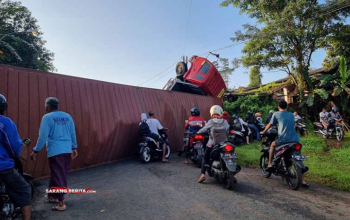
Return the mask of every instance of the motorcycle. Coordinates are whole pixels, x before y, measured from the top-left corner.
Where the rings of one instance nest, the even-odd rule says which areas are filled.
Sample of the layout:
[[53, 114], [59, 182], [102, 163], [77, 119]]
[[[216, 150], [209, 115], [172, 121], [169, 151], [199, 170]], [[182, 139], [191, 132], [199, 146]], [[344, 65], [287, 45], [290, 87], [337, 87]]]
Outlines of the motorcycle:
[[[17, 207], [12, 200], [7, 192], [6, 187], [4, 183], [0, 181], [0, 219], [9, 220], [16, 219], [21, 216], [21, 212], [20, 207]], [[22, 176], [24, 180], [30, 184], [31, 188], [31, 197], [33, 200], [34, 194], [34, 187], [33, 183], [34, 179], [33, 177], [23, 172], [23, 167], [22, 163], [20, 159], [25, 160], [24, 158], [20, 157], [18, 158], [13, 158], [15, 163], [14, 169]], [[30, 142], [29, 138], [24, 140], [26, 146], [29, 146]]]
[[329, 124], [328, 126], [331, 126], [332, 128], [331, 127], [327, 133], [327, 131], [323, 126], [321, 122], [315, 122], [313, 123], [315, 131], [313, 132], [322, 134], [323, 138], [325, 139], [331, 136], [332, 137], [334, 137], [335, 136], [338, 141], [342, 141], [344, 137], [344, 132], [342, 124], [342, 119], [338, 119], [332, 118], [328, 120]]
[[237, 131], [231, 128], [230, 129], [228, 136], [228, 140], [232, 143], [236, 145], [240, 145], [246, 143], [246, 139], [244, 134], [240, 131]]
[[156, 141], [152, 138], [146, 135], [147, 134], [142, 134], [141, 141], [139, 144], [139, 156], [142, 162], [144, 163], [148, 163], [153, 160], [158, 160], [162, 159], [163, 155], [163, 144], [167, 145], [166, 146], [166, 150], [165, 157], [168, 159], [170, 155], [170, 150], [167, 131], [169, 129], [161, 129], [163, 130], [159, 130], [160, 140], [159, 138], [160, 143], [159, 145], [160, 147], [158, 149]]
[[[302, 183], [303, 173], [308, 172], [308, 167], [302, 163], [307, 159], [303, 156], [301, 154], [302, 145], [299, 143], [287, 143], [276, 147], [274, 152], [273, 167], [274, 169], [273, 174], [277, 176], [281, 176], [293, 190], [298, 190]], [[268, 166], [269, 153], [270, 149], [265, 147], [261, 152], [260, 163], [260, 167], [263, 177], [269, 178], [272, 174], [271, 172], [267, 172], [266, 170]]]
[[210, 161], [208, 167], [208, 172], [209, 176], [217, 179], [218, 180], [223, 182], [224, 186], [228, 189], [232, 189], [234, 185], [237, 181], [234, 176], [241, 171], [241, 167], [235, 163], [235, 159], [237, 159], [237, 155], [234, 152], [236, 147], [231, 143], [227, 141], [214, 146], [210, 155]]
[[189, 157], [191, 161], [198, 165], [199, 169], [201, 167], [207, 141], [208, 137], [202, 134], [187, 133], [189, 134], [189, 138], [185, 138], [185, 143], [186, 145], [189, 149], [188, 154], [189, 152]]
[[297, 119], [295, 122], [295, 126], [297, 133], [301, 134], [299, 135], [302, 136], [307, 136], [307, 127], [306, 122], [302, 119]]

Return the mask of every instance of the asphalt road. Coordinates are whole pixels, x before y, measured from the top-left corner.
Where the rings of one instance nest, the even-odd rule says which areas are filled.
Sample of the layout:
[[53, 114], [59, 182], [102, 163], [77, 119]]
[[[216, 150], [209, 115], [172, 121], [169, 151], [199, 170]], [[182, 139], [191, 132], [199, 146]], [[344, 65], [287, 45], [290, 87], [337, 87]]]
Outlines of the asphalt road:
[[69, 188], [86, 189], [91, 187], [98, 192], [92, 195], [66, 195], [67, 210], [63, 212], [56, 212], [49, 210], [53, 205], [45, 202], [43, 196], [49, 180], [41, 180], [36, 197], [33, 215], [33, 219], [91, 219], [95, 220], [104, 219], [179, 219], [183, 220], [192, 219], [282, 219], [286, 220], [293, 219], [313, 219], [318, 220], [325, 219], [350, 220], [350, 193], [335, 190], [311, 183], [310, 189], [291, 190], [281, 178], [273, 177], [266, 179], [260, 175], [259, 170], [244, 168], [237, 176], [238, 182], [233, 191], [226, 190], [222, 184], [209, 177], [203, 184], [196, 183], [201, 170], [192, 164], [188, 165], [182, 164], [182, 159], [172, 154], [171, 163], [167, 164], [156, 162], [149, 164], [143, 164], [136, 160], [131, 160], [107, 165], [71, 173], [69, 177]]

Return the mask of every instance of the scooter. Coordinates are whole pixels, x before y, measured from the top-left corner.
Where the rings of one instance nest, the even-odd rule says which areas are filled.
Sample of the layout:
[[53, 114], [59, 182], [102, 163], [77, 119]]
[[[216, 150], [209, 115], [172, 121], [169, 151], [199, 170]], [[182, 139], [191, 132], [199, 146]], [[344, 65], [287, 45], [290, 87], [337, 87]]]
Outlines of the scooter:
[[152, 161], [153, 160], [158, 160], [162, 158], [163, 156], [163, 144], [167, 145], [166, 146], [166, 150], [165, 157], [169, 158], [170, 154], [170, 150], [167, 132], [165, 131], [169, 130], [165, 128], [161, 130], [159, 130], [160, 137], [161, 135], [160, 141], [159, 148], [157, 148], [157, 144], [155, 140], [153, 138], [149, 137], [146, 135], [142, 135], [141, 140], [139, 144], [139, 156], [142, 162], [144, 163], [148, 163]]

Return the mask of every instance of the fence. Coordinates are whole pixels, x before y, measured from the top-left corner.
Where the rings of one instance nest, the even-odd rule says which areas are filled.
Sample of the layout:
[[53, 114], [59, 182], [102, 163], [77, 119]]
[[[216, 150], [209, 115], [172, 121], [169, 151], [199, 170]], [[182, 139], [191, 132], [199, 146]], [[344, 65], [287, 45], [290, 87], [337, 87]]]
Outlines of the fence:
[[49, 172], [46, 149], [39, 153], [36, 161], [30, 161], [30, 155], [38, 137], [38, 132], [42, 116], [46, 113], [44, 104], [47, 97], [57, 97], [60, 102], [60, 110], [67, 112], [72, 116], [75, 122], [77, 135], [79, 156], [72, 162], [71, 171], [94, 166], [132, 157], [137, 154], [138, 126], [140, 119], [140, 113], [152, 110], [156, 112], [156, 116], [164, 126], [169, 128], [170, 144], [172, 150], [177, 150], [181, 148], [184, 129], [184, 122], [190, 115], [190, 110], [194, 105], [199, 107], [205, 119], [209, 119], [209, 108], [215, 104], [222, 104], [222, 100], [217, 98], [160, 90], [123, 85], [75, 77], [51, 73], [41, 72], [29, 69], [0, 65], [0, 93], [7, 97], [9, 105], [7, 114], [18, 126], [19, 133], [22, 138], [29, 137], [32, 141], [31, 147], [23, 148], [21, 156], [26, 159], [24, 163], [25, 171], [37, 178], [48, 176]]

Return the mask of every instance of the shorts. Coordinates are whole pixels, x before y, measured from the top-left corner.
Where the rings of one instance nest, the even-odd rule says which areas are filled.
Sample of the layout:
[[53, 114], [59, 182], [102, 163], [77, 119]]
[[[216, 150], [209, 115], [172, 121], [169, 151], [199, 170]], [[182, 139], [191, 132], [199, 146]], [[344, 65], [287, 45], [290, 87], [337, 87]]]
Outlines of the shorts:
[[31, 189], [32, 191], [30, 184], [26, 182], [22, 176], [14, 169], [12, 168], [13, 169], [9, 169], [0, 171], [0, 181], [4, 183], [6, 187], [6, 191], [9, 195], [11, 199], [16, 206], [23, 207], [31, 205], [31, 200], [32, 194]]

